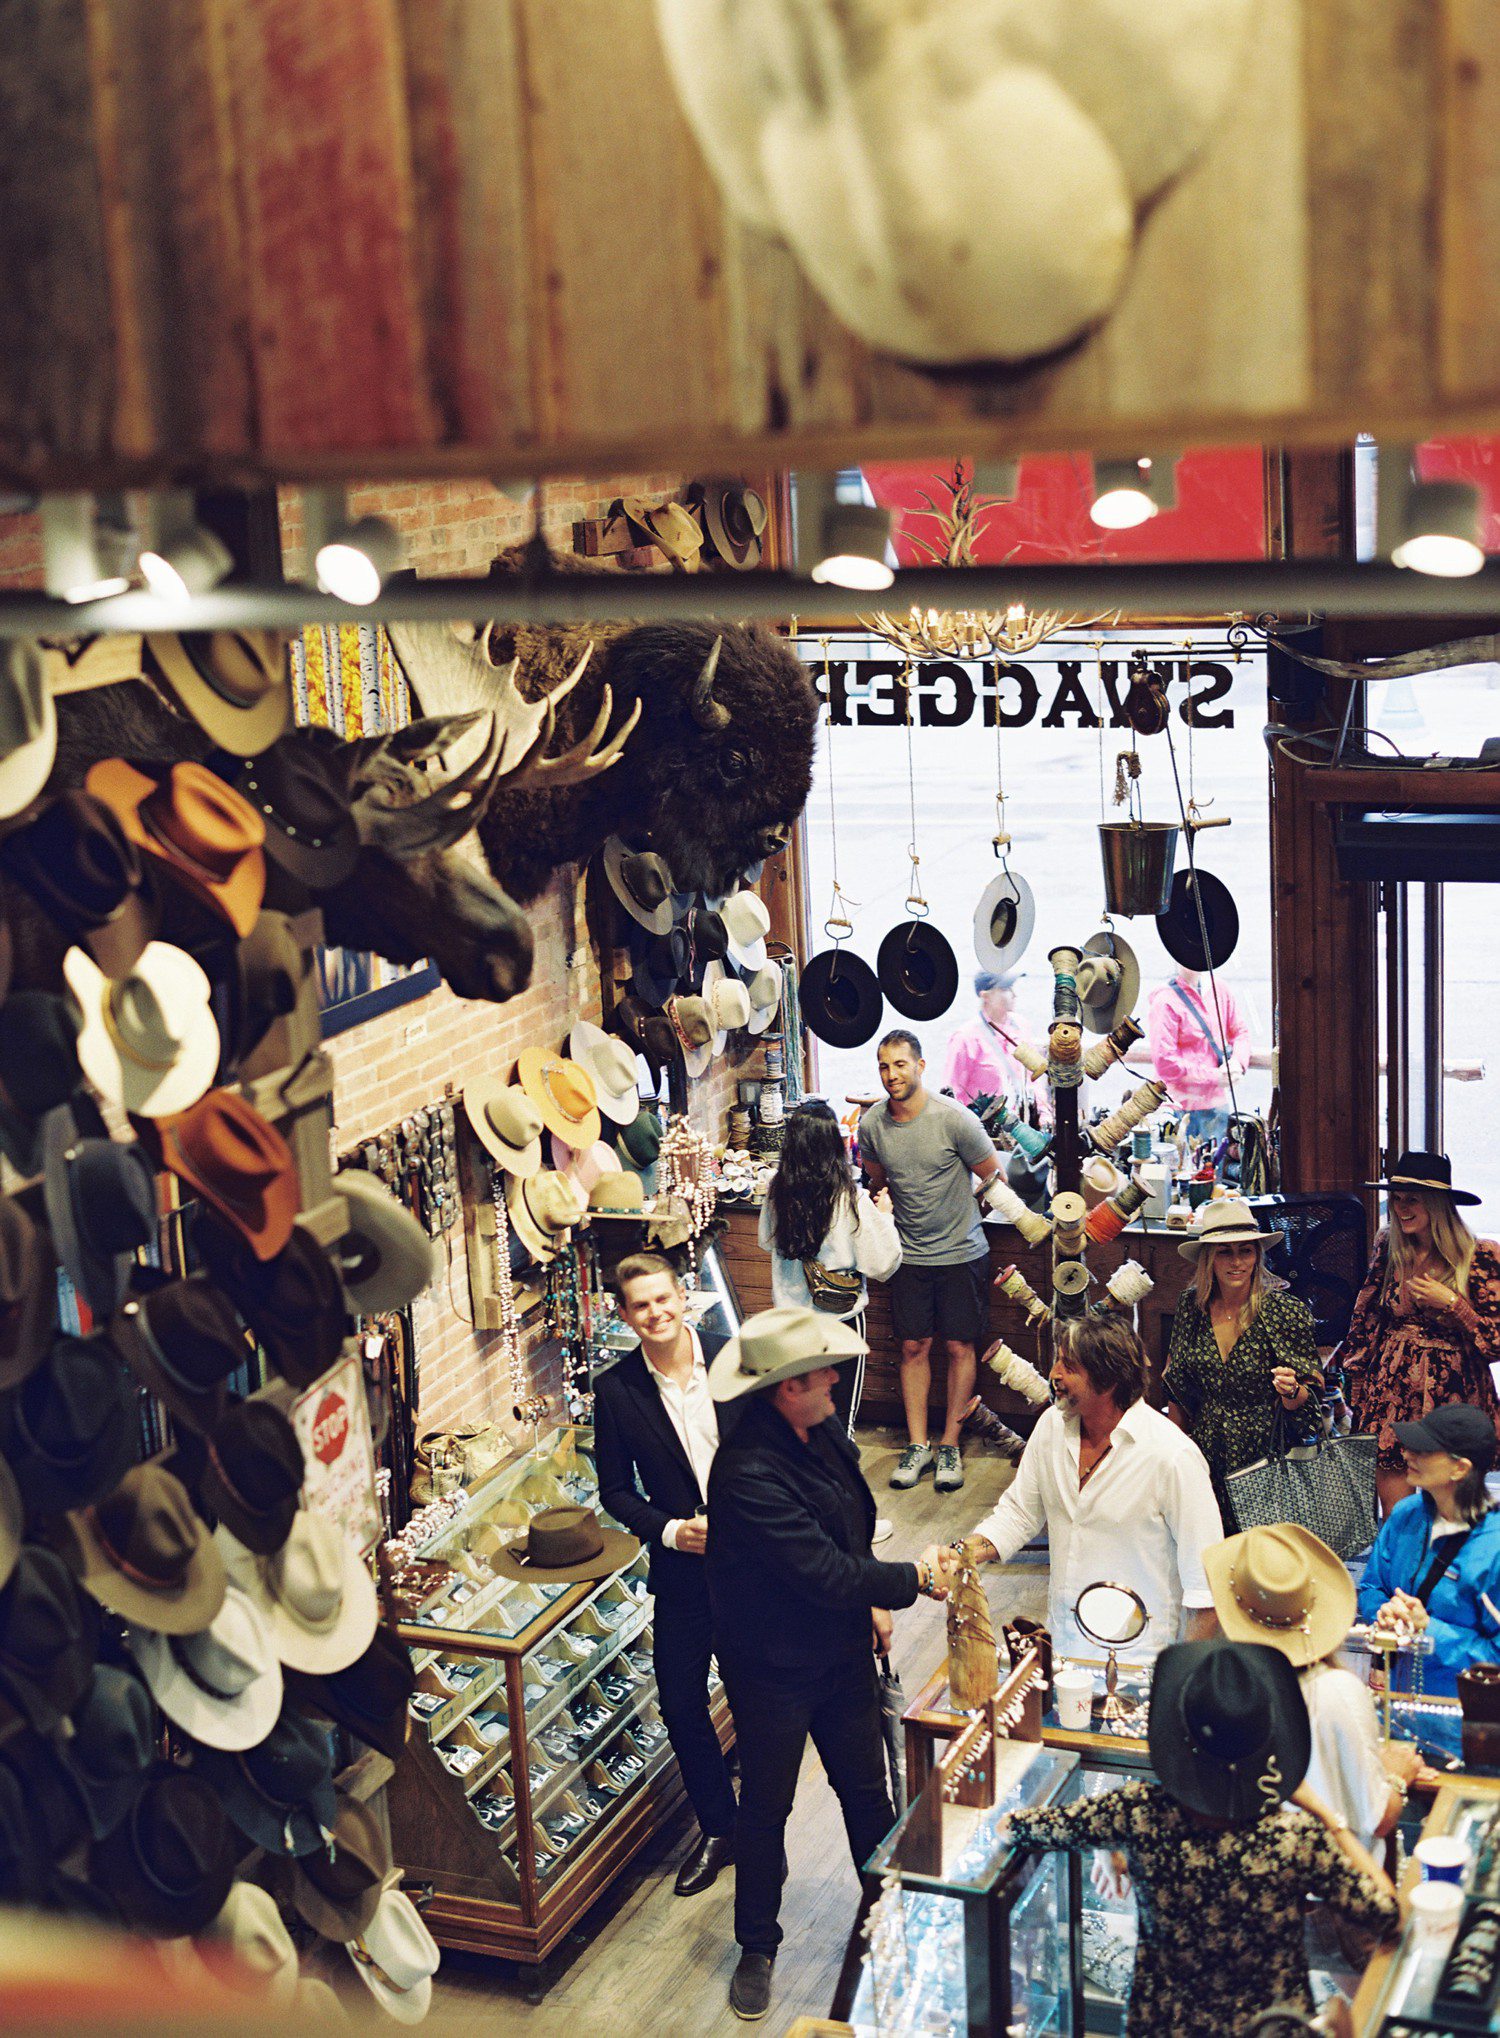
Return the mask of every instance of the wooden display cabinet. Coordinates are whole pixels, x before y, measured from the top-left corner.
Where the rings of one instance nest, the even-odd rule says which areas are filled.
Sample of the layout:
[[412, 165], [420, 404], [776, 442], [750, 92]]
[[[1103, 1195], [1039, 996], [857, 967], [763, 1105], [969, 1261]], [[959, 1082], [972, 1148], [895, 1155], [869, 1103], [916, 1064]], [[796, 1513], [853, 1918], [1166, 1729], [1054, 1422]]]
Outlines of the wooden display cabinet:
[[[534, 1509], [573, 1501], [598, 1504], [589, 1430], [565, 1430], [487, 1476], [472, 1490], [466, 1509], [418, 1553], [435, 1568], [428, 1597], [395, 1632], [412, 1649], [419, 1680], [410, 1739], [388, 1790], [393, 1850], [439, 1944], [539, 1966], [640, 1848], [675, 1814], [685, 1795], [657, 1704], [645, 1555], [600, 1581], [574, 1585], [528, 1585], [492, 1577], [471, 1545], [482, 1528], [517, 1529]], [[716, 1679], [712, 1709], [721, 1743], [732, 1739], [727, 1706]]]

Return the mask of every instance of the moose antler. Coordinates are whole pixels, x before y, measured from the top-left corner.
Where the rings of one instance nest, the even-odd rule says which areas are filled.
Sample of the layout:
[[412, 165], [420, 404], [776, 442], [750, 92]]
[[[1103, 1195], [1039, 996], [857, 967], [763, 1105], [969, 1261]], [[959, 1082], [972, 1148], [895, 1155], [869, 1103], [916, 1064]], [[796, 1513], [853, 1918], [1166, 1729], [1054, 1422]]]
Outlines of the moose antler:
[[[456, 716], [428, 717], [390, 734], [360, 760], [352, 808], [361, 842], [399, 856], [452, 847], [476, 825], [494, 789], [501, 736], [491, 717], [484, 710]], [[492, 719], [490, 735], [475, 759], [424, 795], [409, 797], [419, 782], [414, 768], [425, 757], [438, 761], [482, 720]]]

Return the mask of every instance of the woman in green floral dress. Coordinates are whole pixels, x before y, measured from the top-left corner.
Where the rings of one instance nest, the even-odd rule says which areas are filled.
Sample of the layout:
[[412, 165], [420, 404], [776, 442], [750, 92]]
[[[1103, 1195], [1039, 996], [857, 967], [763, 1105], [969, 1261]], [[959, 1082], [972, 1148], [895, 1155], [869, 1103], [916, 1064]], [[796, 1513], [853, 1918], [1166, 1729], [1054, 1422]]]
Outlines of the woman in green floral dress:
[[1307, 1441], [1317, 1431], [1323, 1381], [1313, 1319], [1306, 1305], [1285, 1291], [1270, 1289], [1263, 1265], [1263, 1249], [1276, 1235], [1259, 1229], [1254, 1213], [1241, 1201], [1226, 1199], [1205, 1204], [1198, 1230], [1178, 1250], [1197, 1264], [1196, 1283], [1178, 1302], [1164, 1380], [1169, 1415], [1195, 1440], [1207, 1461], [1227, 1530], [1234, 1526], [1225, 1483], [1230, 1473], [1270, 1454], [1278, 1409], [1285, 1415], [1293, 1442]]

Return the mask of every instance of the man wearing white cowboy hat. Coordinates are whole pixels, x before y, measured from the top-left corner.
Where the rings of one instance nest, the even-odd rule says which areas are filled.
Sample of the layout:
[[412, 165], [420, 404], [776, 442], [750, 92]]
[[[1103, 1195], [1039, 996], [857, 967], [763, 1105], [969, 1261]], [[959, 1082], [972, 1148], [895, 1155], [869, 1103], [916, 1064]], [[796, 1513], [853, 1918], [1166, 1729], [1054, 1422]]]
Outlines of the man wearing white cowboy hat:
[[887, 1649], [891, 1632], [890, 1609], [912, 1605], [920, 1590], [941, 1594], [930, 1561], [884, 1563], [870, 1554], [876, 1507], [831, 1397], [838, 1366], [868, 1349], [848, 1323], [810, 1309], [774, 1308], [751, 1316], [715, 1357], [709, 1372], [711, 1395], [722, 1404], [751, 1397], [732, 1434], [720, 1445], [709, 1476], [707, 1568], [716, 1642], [736, 1729], [742, 1776], [736, 1847], [735, 1934], [742, 1953], [730, 1990], [730, 2007], [745, 2020], [759, 2019], [769, 2007], [772, 1969], [778, 1946], [784, 1836], [806, 1740], [810, 1734], [840, 1803], [853, 1860], [859, 1870], [895, 1820], [887, 1784], [873, 1646]]

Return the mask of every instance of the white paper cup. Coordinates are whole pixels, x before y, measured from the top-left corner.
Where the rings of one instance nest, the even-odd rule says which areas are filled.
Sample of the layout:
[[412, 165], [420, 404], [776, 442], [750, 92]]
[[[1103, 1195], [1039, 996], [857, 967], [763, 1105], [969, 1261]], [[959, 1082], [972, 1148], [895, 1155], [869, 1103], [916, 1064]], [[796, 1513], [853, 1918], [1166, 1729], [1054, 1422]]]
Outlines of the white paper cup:
[[1438, 1835], [1419, 1840], [1413, 1851], [1422, 1871], [1424, 1882], [1460, 1884], [1471, 1857], [1470, 1850], [1466, 1842], [1454, 1836]]
[[1449, 1937], [1457, 1926], [1464, 1904], [1464, 1893], [1457, 1883], [1449, 1881], [1424, 1881], [1413, 1887], [1408, 1898], [1409, 1910], [1416, 1937], [1425, 1941]]
[[1053, 1680], [1055, 1704], [1059, 1725], [1066, 1730], [1086, 1731], [1091, 1723], [1094, 1688], [1094, 1676], [1092, 1671], [1081, 1666], [1064, 1664], [1055, 1671]]

